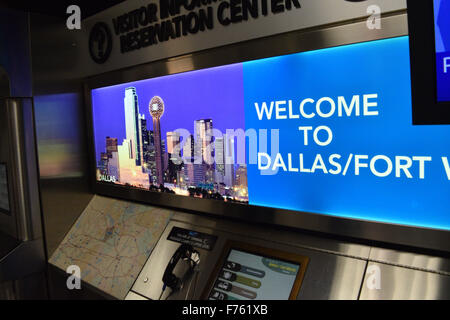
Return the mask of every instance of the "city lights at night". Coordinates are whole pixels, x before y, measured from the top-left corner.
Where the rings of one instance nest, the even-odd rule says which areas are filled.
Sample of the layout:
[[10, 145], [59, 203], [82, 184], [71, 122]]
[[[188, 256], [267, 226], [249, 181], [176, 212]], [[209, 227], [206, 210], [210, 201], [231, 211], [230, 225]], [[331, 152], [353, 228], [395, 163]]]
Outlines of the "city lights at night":
[[[148, 104], [148, 109], [152, 119], [152, 127], [149, 128], [145, 114], [140, 114], [138, 94], [135, 87], [127, 87], [124, 92], [123, 105], [125, 124], [125, 138], [122, 142], [116, 137], [105, 136], [105, 150], [100, 152], [97, 167], [97, 180], [105, 182], [120, 184], [138, 188], [181, 195], [227, 201], [248, 202], [247, 179], [247, 168], [245, 164], [237, 164], [235, 150], [235, 136], [226, 134], [219, 136], [214, 136], [213, 119], [196, 119], [192, 125], [194, 134], [190, 134], [186, 137], [182, 137], [176, 128], [164, 128], [171, 131], [161, 131], [165, 125], [164, 112], [167, 107], [160, 96], [153, 96]], [[164, 138], [162, 132], [166, 133]]]

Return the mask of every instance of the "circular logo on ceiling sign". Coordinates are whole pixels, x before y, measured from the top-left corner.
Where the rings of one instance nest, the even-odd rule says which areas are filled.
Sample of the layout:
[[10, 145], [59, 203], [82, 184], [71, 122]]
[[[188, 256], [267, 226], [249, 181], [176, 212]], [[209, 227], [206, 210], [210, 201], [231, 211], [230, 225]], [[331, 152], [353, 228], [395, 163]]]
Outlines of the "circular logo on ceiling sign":
[[105, 62], [109, 57], [111, 53], [112, 49], [112, 38], [111, 33], [107, 24], [103, 22], [97, 22], [93, 27], [90, 32], [89, 41], [89, 49], [91, 57], [95, 62], [101, 64]]

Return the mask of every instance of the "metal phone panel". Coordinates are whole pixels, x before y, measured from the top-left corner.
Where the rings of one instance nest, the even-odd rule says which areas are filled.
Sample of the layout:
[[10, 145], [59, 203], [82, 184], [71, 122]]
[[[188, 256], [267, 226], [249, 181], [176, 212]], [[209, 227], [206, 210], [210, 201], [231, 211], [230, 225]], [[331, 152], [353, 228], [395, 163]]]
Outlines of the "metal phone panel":
[[273, 236], [274, 241], [293, 246], [309, 249], [361, 259], [369, 259], [370, 246], [354, 243], [310, 235], [290, 230], [286, 230], [282, 231], [272, 228], [244, 223], [237, 223], [225, 220], [221, 220], [219, 224], [216, 219], [211, 219], [198, 215], [188, 214], [180, 212], [176, 212], [172, 218], [174, 220], [195, 225], [231, 233], [244, 234], [248, 233], [249, 227], [252, 230], [251, 237], [262, 239], [267, 239], [270, 232], [270, 239]]
[[[310, 258], [300, 292], [296, 299], [357, 299], [365, 268], [366, 261], [292, 246], [245, 236], [253, 231], [248, 229], [246, 233], [241, 234], [218, 231], [221, 222], [216, 221], [218, 227], [213, 229], [196, 226], [180, 222], [172, 221], [167, 227], [132, 288], [133, 292], [150, 299], [159, 299], [163, 288], [162, 276], [169, 260], [180, 244], [166, 239], [171, 230], [174, 226], [214, 235], [218, 237], [217, 241], [213, 250], [209, 251], [198, 249], [201, 255], [198, 276], [188, 288], [183, 288], [169, 299], [200, 299], [205, 288], [209, 289], [212, 285], [209, 281], [210, 276], [219, 259], [228, 240], [238, 241], [265, 247], [294, 253], [306, 256]], [[270, 240], [277, 241], [278, 235], [273, 235]]]
[[[204, 276], [204, 272], [214, 267], [215, 263], [219, 257], [220, 251], [216, 248], [224, 246], [224, 234], [220, 232], [216, 232], [210, 229], [196, 227], [187, 224], [176, 222], [170, 222], [163, 233], [160, 239], [132, 287], [132, 291], [153, 300], [158, 300], [161, 294], [163, 286], [162, 278], [166, 267], [173, 254], [180, 245], [179, 243], [166, 239], [174, 226], [186, 229], [193, 230], [204, 233], [213, 234], [219, 237], [214, 250], [210, 251], [196, 248], [200, 253], [200, 257], [199, 272], [202, 276], [197, 279], [199, 279]], [[186, 297], [192, 292], [187, 292], [188, 288], [184, 286], [178, 293], [171, 297], [173, 299], [184, 299], [193, 297]], [[193, 283], [194, 287], [189, 289], [198, 294], [201, 293], [197, 289], [197, 283]]]
[[344, 257], [331, 254], [315, 253], [310, 256], [310, 260], [308, 268], [306, 272], [304, 281], [297, 300], [357, 300], [366, 265], [366, 261]]

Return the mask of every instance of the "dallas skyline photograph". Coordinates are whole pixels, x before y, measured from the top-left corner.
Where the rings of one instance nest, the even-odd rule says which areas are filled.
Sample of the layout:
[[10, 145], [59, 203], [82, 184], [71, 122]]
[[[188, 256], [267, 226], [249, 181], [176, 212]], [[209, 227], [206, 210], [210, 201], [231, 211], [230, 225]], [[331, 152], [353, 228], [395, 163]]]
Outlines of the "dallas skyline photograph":
[[237, 138], [229, 132], [244, 128], [242, 70], [238, 64], [225, 67], [214, 68], [214, 81], [211, 76], [211, 69], [179, 74], [92, 90], [92, 97], [98, 181], [120, 184], [132, 187], [195, 197], [248, 203], [247, 170], [246, 162], [238, 163], [238, 154]]

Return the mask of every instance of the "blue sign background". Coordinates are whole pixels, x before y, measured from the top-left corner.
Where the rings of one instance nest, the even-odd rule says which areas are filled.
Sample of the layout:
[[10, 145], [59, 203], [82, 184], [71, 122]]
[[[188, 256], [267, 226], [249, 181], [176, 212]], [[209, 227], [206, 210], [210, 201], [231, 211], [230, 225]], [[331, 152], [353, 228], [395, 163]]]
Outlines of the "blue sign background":
[[[413, 179], [395, 177], [395, 172], [388, 177], [382, 178], [374, 176], [367, 168], [362, 168], [359, 176], [354, 176], [354, 161], [346, 176], [325, 174], [320, 170], [312, 174], [279, 171], [276, 175], [262, 175], [256, 164], [249, 164], [248, 169], [249, 204], [327, 214], [337, 216], [450, 230], [450, 182], [446, 175], [441, 157], [450, 157], [450, 126], [412, 126], [409, 50], [408, 37], [401, 37], [266, 59], [244, 63], [245, 128], [266, 129], [280, 129], [280, 151], [286, 162], [288, 152], [293, 154], [294, 163], [298, 168], [298, 153], [305, 153], [305, 167], [311, 166], [317, 153], [322, 155], [326, 163], [329, 155], [337, 153], [344, 157], [340, 161], [343, 167], [349, 153], [373, 156], [380, 154], [388, 156], [393, 159], [397, 156], [431, 156], [433, 161], [426, 164], [425, 179], [419, 179], [418, 163], [411, 168]], [[379, 115], [366, 117], [360, 116], [305, 119], [277, 120], [258, 119], [254, 104], [258, 103], [292, 99], [294, 108], [297, 114], [300, 101], [306, 98], [318, 99], [322, 97], [336, 98], [343, 95], [349, 103], [353, 95], [373, 94], [378, 93], [378, 105]], [[308, 146], [303, 145], [303, 133], [298, 130], [299, 126], [315, 126], [328, 125], [333, 132], [334, 138], [330, 145], [323, 147], [317, 146], [311, 138]]]

